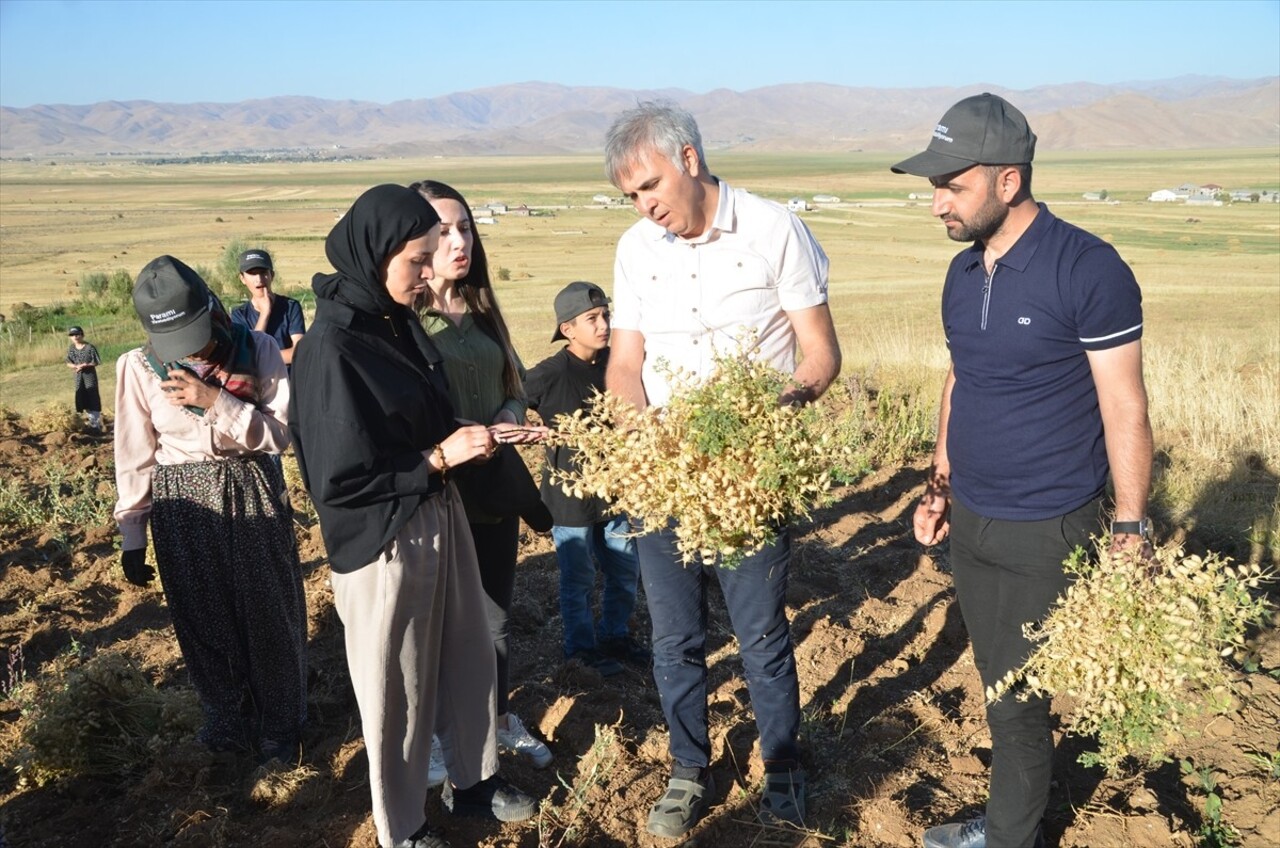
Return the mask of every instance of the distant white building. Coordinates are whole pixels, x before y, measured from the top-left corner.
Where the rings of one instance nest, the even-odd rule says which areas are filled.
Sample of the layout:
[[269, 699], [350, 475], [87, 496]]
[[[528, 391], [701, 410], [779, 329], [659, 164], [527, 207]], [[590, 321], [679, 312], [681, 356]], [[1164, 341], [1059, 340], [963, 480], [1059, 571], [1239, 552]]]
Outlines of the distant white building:
[[609, 206], [614, 204], [615, 198], [609, 195], [601, 194], [597, 194], [592, 197], [592, 202], [597, 204]]
[[1147, 198], [1149, 202], [1175, 202], [1180, 199], [1178, 195], [1174, 190], [1168, 189], [1161, 189], [1154, 192]]
[[794, 212], [809, 211], [809, 205], [803, 198], [793, 197], [788, 200], [786, 205], [788, 210]]
[[1100, 192], [1086, 192], [1082, 194], [1082, 199], [1089, 201], [1100, 201], [1103, 199]]
[[1186, 206], [1223, 206], [1223, 201], [1209, 194], [1195, 194], [1185, 199]]
[[827, 194], [820, 194], [812, 196], [815, 203], [840, 203], [840, 198], [836, 196]]
[[496, 217], [485, 215], [487, 216], [479, 216], [474, 219], [476, 224], [493, 225], [497, 223]]
[[491, 212], [496, 215], [507, 214], [508, 212], [508, 205], [504, 203], [499, 203], [495, 202], [488, 205]]

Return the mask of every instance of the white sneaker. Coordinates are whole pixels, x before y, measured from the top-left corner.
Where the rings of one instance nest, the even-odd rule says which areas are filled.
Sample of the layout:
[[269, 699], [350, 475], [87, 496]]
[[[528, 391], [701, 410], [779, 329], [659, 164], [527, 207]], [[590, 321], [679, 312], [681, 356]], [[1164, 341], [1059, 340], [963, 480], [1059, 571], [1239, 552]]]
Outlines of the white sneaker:
[[537, 769], [545, 768], [552, 762], [553, 756], [546, 744], [534, 737], [526, 730], [518, 716], [512, 712], [507, 714], [508, 728], [504, 730], [499, 726], [496, 731], [497, 743], [500, 749], [523, 755], [529, 757]]
[[438, 738], [433, 735], [430, 756], [428, 775], [428, 787], [434, 787], [442, 785], [447, 778], [447, 768], [443, 756], [441, 744]]

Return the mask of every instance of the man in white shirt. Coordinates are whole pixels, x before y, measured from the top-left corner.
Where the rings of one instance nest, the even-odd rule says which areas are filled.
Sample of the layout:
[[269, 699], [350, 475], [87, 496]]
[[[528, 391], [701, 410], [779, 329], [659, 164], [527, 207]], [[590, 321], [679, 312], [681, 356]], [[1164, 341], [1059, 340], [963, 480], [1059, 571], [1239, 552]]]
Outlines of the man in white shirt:
[[[606, 137], [606, 171], [644, 217], [621, 236], [616, 253], [612, 352], [606, 378], [607, 389], [641, 407], [666, 404], [671, 388], [656, 367], [658, 360], [700, 376], [709, 376], [716, 352], [733, 353], [747, 334], [754, 334], [754, 356], [793, 376], [779, 403], [805, 403], [820, 396], [840, 372], [840, 351], [827, 302], [827, 258], [805, 225], [784, 207], [731, 187], [708, 171], [696, 122], [689, 113], [670, 104], [642, 103], [618, 117]], [[660, 836], [680, 838], [697, 823], [714, 793], [707, 728], [705, 651], [707, 586], [712, 574], [719, 582], [737, 635], [759, 733], [766, 778], [759, 811], [763, 821], [804, 823], [805, 781], [797, 743], [800, 714], [797, 676], [785, 605], [790, 535], [781, 527], [776, 543], [745, 559], [735, 570], [682, 565], [671, 528], [652, 528], [637, 540], [640, 568], [653, 626], [654, 673], [669, 728], [673, 771], [667, 790], [649, 814], [648, 831]]]

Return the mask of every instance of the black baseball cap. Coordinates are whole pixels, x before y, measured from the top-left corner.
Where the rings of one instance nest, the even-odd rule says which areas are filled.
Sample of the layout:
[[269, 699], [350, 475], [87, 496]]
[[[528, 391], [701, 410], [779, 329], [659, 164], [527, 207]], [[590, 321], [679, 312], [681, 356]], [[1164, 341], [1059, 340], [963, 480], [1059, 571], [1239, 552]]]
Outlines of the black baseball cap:
[[175, 361], [194, 354], [206, 346], [212, 336], [210, 307], [211, 295], [204, 281], [193, 269], [172, 256], [164, 255], [149, 262], [140, 272], [133, 289], [134, 306], [157, 356], [164, 361]]
[[963, 99], [947, 110], [935, 129], [927, 150], [890, 167], [893, 172], [933, 178], [962, 171], [974, 165], [1013, 165], [1030, 163], [1034, 155], [1036, 139], [1024, 116], [1019, 110], [997, 95], [985, 93]]
[[601, 288], [592, 282], [576, 281], [569, 284], [557, 294], [554, 302], [557, 322], [556, 329], [551, 339], [554, 342], [565, 338], [560, 329], [560, 325], [573, 319], [579, 315], [594, 308], [608, 305], [610, 301]]
[[85, 331], [79, 326], [71, 326], [68, 330], [67, 336], [83, 336]]
[[242, 253], [239, 258], [239, 270], [241, 273], [255, 269], [264, 269], [268, 271], [273, 271], [273, 265], [269, 253], [262, 249], [251, 249]]

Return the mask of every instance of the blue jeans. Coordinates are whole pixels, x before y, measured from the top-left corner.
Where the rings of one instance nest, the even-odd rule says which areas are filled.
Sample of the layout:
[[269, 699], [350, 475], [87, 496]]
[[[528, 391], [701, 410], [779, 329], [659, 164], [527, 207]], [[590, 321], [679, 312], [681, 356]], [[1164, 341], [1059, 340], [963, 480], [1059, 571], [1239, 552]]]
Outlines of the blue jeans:
[[707, 583], [714, 576], [719, 582], [738, 643], [759, 734], [761, 754], [765, 763], [797, 762], [800, 713], [798, 681], [785, 604], [790, 548], [790, 532], [784, 529], [774, 544], [744, 559], [735, 569], [681, 564], [673, 533], [669, 528], [645, 534], [637, 539], [641, 575], [652, 621], [652, 643], [655, 680], [670, 733], [669, 752], [680, 766], [703, 768], [710, 764], [710, 743], [708, 733], [705, 646], [708, 617]]
[[[636, 550], [629, 523], [625, 516], [615, 516], [585, 527], [553, 526], [552, 531], [560, 573], [560, 607], [564, 631], [564, 652], [566, 657], [596, 648], [597, 641], [629, 636], [629, 621], [636, 602], [638, 570]], [[604, 577], [599, 628], [595, 628], [591, 604], [597, 566]]]

